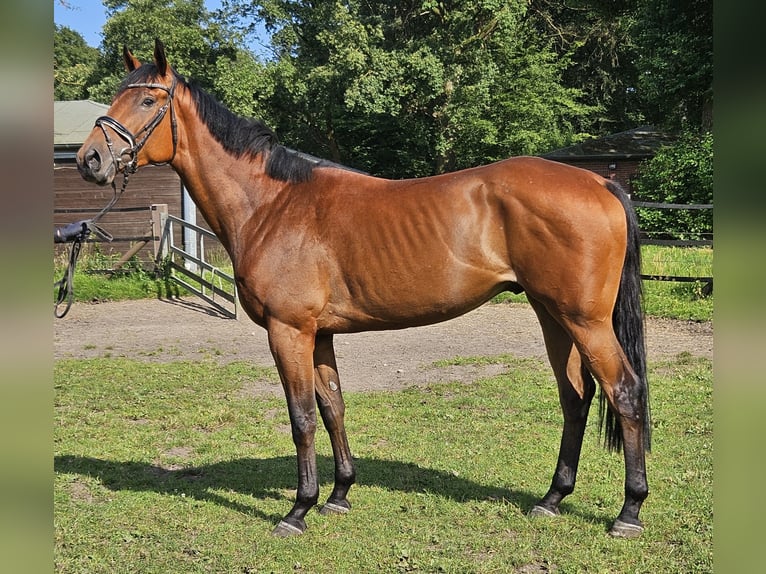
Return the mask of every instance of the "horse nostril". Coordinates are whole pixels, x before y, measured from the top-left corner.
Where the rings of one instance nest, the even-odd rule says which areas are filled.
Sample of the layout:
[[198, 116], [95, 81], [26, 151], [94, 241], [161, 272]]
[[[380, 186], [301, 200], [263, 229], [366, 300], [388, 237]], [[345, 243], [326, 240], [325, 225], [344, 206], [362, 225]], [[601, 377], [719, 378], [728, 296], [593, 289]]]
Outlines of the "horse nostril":
[[101, 165], [100, 156], [96, 149], [92, 149], [86, 154], [85, 159], [86, 163], [91, 171], [95, 172], [98, 171]]

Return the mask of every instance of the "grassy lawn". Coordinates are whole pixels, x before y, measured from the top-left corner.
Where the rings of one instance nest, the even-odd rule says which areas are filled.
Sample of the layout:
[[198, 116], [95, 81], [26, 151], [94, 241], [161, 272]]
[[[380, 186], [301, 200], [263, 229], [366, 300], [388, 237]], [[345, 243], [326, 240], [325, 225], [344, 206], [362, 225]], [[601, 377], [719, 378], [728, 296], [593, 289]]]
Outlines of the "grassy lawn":
[[[462, 362], [494, 360], [508, 365], [508, 373], [471, 384], [449, 383], [394, 392], [347, 394], [347, 424], [352, 450], [357, 460], [358, 483], [351, 491], [352, 512], [343, 517], [323, 517], [312, 511], [307, 518], [309, 529], [302, 537], [278, 540], [269, 534], [274, 525], [291, 507], [296, 481], [294, 453], [284, 399], [247, 397], [241, 390], [253, 379], [275, 379], [275, 373], [238, 362], [224, 366], [212, 362], [152, 364], [120, 359], [62, 360], [55, 364], [55, 533], [54, 562], [58, 573], [281, 572], [341, 573], [378, 572], [712, 572], [712, 363], [684, 355], [651, 366], [655, 444], [648, 461], [651, 494], [641, 513], [647, 528], [642, 538], [630, 541], [612, 539], [605, 533], [622, 504], [623, 457], [605, 452], [598, 442], [594, 415], [585, 440], [577, 491], [562, 504], [563, 515], [555, 520], [528, 520], [526, 512], [548, 487], [555, 462], [562, 421], [550, 368], [543, 362], [502, 357], [462, 358]], [[319, 431], [317, 448], [323, 499], [329, 494], [332, 475], [331, 450], [325, 432]]]
[[[562, 504], [563, 515], [555, 520], [529, 520], [525, 513], [547, 489], [555, 463], [562, 423], [555, 385], [547, 363], [508, 357], [463, 357], [461, 363], [496, 361], [508, 365], [507, 374], [468, 384], [451, 383], [384, 393], [347, 393], [347, 424], [352, 450], [357, 460], [358, 484], [351, 490], [352, 513], [342, 517], [322, 517], [311, 511], [306, 535], [292, 539], [274, 539], [270, 529], [291, 507], [297, 481], [294, 450], [284, 398], [254, 398], [241, 391], [253, 380], [276, 380], [276, 373], [239, 362], [223, 366], [210, 362], [143, 363], [124, 359], [62, 360], [55, 363], [55, 412], [54, 559], [56, 572], [236, 572], [520, 572], [712, 572], [712, 363], [682, 355], [650, 367], [655, 435], [654, 452], [647, 458], [651, 493], [641, 514], [648, 528], [638, 541], [611, 540], [605, 533], [622, 504], [623, 456], [607, 453], [598, 443], [595, 410], [585, 442], [577, 491]], [[97, 273], [110, 262], [86, 257], [75, 278], [77, 301], [176, 296], [179, 288], [134, 266], [127, 275]], [[645, 281], [645, 311], [651, 315], [694, 320], [712, 320], [713, 297], [702, 293], [700, 284]], [[712, 250], [644, 247], [644, 273], [712, 276]], [[329, 494], [333, 472], [330, 442], [320, 429], [317, 445], [322, 500]]]

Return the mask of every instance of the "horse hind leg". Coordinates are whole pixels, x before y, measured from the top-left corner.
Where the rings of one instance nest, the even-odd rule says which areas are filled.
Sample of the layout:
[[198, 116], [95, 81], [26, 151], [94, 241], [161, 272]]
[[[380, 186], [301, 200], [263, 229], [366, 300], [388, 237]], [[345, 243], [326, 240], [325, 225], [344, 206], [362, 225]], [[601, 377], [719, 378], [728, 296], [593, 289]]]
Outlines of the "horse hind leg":
[[615, 441], [616, 436], [607, 437], [609, 448], [622, 442], [625, 469], [624, 504], [609, 532], [611, 536], [631, 538], [639, 536], [644, 529], [639, 514], [641, 507], [648, 494], [645, 459], [647, 444], [645, 435], [648, 416], [647, 387], [635, 373], [617, 339], [610, 321], [585, 326], [576, 324], [567, 325], [588, 369], [599, 382], [609, 408], [618, 425], [619, 440]]
[[331, 441], [335, 465], [335, 481], [333, 490], [324, 506], [320, 509], [320, 514], [343, 514], [349, 512], [351, 506], [347, 498], [348, 491], [355, 481], [355, 470], [344, 425], [345, 406], [340, 385], [333, 345], [332, 335], [317, 336], [314, 357], [316, 399], [322, 419]]
[[548, 492], [529, 512], [530, 517], [551, 517], [559, 514], [559, 506], [563, 498], [574, 491], [582, 444], [590, 406], [595, 392], [595, 384], [589, 372], [584, 368], [580, 355], [568, 333], [562, 327], [539, 302], [530, 299], [541, 325], [548, 355], [557, 383], [564, 422], [556, 468]]

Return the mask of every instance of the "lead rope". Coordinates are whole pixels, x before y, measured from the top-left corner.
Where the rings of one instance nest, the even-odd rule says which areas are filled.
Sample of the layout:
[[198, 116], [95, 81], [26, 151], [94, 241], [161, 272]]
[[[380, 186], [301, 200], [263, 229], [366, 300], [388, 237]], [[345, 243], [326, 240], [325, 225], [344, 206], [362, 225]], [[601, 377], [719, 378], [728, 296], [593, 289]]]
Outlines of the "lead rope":
[[[82, 244], [86, 241], [90, 234], [94, 233], [102, 239], [111, 243], [113, 236], [96, 224], [116, 203], [122, 195], [127, 187], [129, 176], [133, 171], [124, 170], [123, 175], [123, 180], [121, 188], [118, 193], [115, 183], [112, 181], [113, 196], [106, 206], [92, 219], [82, 220], [54, 230], [54, 243], [61, 243], [72, 242], [69, 253], [67, 266], [61, 279], [54, 283], [54, 289], [58, 288], [54, 310], [54, 317], [63, 318], [69, 311], [74, 300], [73, 277]], [[59, 306], [66, 301], [63, 311], [59, 312]]]

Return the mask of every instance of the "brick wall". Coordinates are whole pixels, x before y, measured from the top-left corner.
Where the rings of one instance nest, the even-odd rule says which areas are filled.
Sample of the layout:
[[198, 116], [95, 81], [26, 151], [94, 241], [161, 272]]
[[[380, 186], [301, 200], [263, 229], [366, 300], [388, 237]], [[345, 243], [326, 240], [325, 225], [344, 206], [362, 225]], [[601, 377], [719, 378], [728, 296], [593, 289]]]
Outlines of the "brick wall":
[[[594, 172], [606, 178], [610, 178], [616, 180], [628, 193], [633, 194], [632, 181], [636, 174], [641, 160], [637, 159], [598, 160], [590, 159], [566, 159], [556, 158], [557, 161], [589, 170]], [[610, 165], [614, 165], [614, 169], [610, 169]]]

